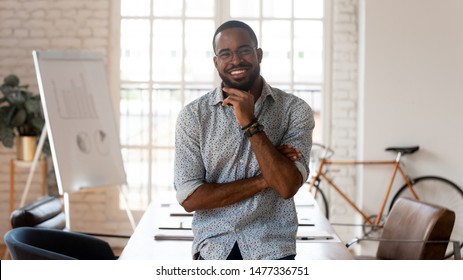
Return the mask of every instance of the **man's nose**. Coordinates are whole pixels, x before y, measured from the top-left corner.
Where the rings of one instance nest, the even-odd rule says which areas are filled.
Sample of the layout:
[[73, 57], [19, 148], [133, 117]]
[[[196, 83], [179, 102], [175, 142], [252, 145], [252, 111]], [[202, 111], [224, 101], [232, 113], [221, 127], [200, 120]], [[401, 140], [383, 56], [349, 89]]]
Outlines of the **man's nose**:
[[243, 60], [242, 56], [239, 52], [235, 51], [236, 52], [232, 52], [232, 57], [231, 62], [235, 64], [238, 62], [238, 63], [242, 61]]

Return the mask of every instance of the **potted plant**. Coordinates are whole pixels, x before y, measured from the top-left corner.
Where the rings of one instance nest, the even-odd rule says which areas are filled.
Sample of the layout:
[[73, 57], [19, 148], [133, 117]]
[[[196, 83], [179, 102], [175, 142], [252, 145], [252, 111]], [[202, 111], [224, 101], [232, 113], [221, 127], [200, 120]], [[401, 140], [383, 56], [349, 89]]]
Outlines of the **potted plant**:
[[[17, 140], [18, 155], [18, 159], [23, 160], [33, 160], [30, 156], [32, 152], [32, 158], [35, 151], [36, 143], [44, 125], [45, 121], [42, 111], [40, 95], [35, 95], [28, 90], [28, 85], [20, 85], [20, 80], [16, 75], [12, 74], [4, 78], [3, 84], [0, 87], [1, 94], [0, 99], [0, 140], [4, 146], [9, 148], [13, 147], [15, 139]], [[25, 144], [27, 146], [32, 146], [33, 151], [26, 154], [21, 150]]]

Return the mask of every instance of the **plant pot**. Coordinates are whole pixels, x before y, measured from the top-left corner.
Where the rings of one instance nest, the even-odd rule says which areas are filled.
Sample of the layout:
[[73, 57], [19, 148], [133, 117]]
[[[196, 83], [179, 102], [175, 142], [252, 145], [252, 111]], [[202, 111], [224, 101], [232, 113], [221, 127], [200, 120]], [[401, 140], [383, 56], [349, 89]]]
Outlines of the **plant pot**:
[[18, 160], [27, 161], [32, 161], [34, 157], [37, 145], [37, 138], [34, 136], [20, 136], [16, 138], [17, 158]]

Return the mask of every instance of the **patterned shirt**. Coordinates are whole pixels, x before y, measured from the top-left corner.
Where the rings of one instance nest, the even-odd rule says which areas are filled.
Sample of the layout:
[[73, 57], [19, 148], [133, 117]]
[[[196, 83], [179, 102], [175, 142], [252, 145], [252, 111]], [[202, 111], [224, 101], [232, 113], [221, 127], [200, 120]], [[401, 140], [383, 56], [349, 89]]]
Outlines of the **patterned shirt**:
[[[175, 161], [174, 186], [177, 192], [177, 200], [181, 203], [203, 183], [224, 183], [257, 176], [261, 173], [258, 162], [251, 148], [250, 142], [243, 133], [231, 106], [222, 106], [223, 94], [220, 86], [189, 104], [182, 109], [177, 120], [175, 143]], [[243, 259], [276, 259], [296, 254], [295, 240], [298, 223], [294, 200], [281, 198], [274, 189], [268, 188], [250, 198], [225, 207], [195, 211], [192, 225], [194, 236], [192, 251], [193, 256], [199, 252], [204, 259], [226, 259], [235, 242], [238, 243]], [[276, 147], [286, 143], [301, 150], [303, 156], [295, 162], [305, 182], [309, 171], [308, 167], [314, 124], [313, 113], [309, 105], [300, 98], [271, 87], [264, 81], [262, 94], [255, 104], [255, 115], [263, 126], [267, 136]]]

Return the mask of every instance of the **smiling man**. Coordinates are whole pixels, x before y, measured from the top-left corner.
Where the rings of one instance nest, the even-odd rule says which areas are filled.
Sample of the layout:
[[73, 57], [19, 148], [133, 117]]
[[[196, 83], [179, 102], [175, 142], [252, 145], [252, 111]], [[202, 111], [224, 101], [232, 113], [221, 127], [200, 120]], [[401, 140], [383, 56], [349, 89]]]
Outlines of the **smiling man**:
[[301, 99], [270, 86], [259, 73], [263, 53], [253, 30], [245, 23], [238, 21], [229, 21], [222, 24], [213, 35], [214, 64], [222, 80], [220, 86], [189, 104], [180, 112], [176, 125], [174, 186], [177, 192], [177, 200], [189, 212], [194, 211], [193, 226], [194, 238], [192, 252], [193, 259], [294, 259], [296, 252], [295, 241], [298, 223], [293, 197], [307, 178], [314, 120], [310, 106]]

